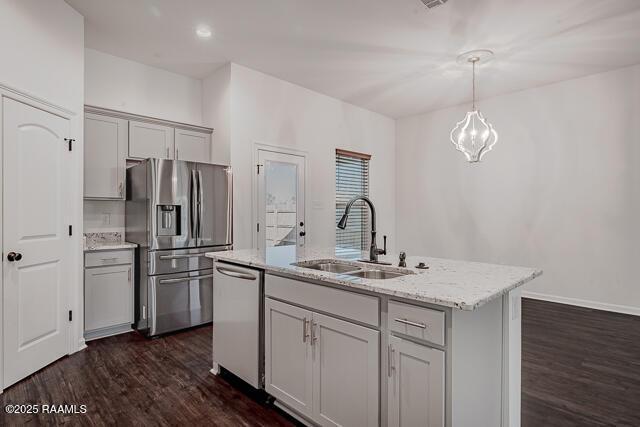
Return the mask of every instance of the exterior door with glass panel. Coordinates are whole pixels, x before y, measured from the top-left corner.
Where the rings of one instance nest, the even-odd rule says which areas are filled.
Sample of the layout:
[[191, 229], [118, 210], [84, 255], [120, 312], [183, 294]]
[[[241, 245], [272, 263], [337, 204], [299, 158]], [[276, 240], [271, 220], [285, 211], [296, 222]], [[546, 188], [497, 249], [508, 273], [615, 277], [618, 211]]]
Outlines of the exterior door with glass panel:
[[304, 192], [305, 186], [305, 156], [259, 149], [258, 154], [258, 165], [256, 169], [258, 174], [258, 223], [256, 227], [258, 248], [281, 246], [304, 246], [305, 240]]

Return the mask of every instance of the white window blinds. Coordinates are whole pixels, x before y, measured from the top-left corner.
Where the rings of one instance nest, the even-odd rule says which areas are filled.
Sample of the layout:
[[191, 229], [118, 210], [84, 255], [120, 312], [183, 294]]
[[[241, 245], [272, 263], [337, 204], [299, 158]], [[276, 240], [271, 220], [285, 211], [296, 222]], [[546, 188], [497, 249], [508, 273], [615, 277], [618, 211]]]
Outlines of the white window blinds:
[[[335, 223], [337, 224], [341, 217], [348, 201], [353, 197], [359, 195], [369, 196], [369, 167], [370, 155], [337, 149], [336, 154], [336, 202]], [[370, 244], [369, 207], [360, 201], [353, 205], [348, 218], [347, 228], [343, 230], [336, 228], [336, 246], [346, 250], [366, 250]]]

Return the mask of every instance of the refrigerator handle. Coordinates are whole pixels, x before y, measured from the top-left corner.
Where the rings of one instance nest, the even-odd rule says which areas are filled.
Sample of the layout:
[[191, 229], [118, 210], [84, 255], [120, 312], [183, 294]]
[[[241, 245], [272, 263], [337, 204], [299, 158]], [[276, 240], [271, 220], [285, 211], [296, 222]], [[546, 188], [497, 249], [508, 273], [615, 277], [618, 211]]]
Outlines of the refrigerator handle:
[[198, 178], [198, 229], [197, 227], [198, 233], [198, 237], [201, 237], [203, 233], [202, 226], [203, 228], [203, 220], [202, 222], [204, 205], [203, 200], [204, 195], [203, 193], [202, 174], [201, 170], [197, 170]]
[[196, 188], [197, 184], [197, 179], [196, 170], [191, 170], [190, 189], [190, 229], [192, 238], [197, 238], [197, 229], [196, 227], [198, 219]]

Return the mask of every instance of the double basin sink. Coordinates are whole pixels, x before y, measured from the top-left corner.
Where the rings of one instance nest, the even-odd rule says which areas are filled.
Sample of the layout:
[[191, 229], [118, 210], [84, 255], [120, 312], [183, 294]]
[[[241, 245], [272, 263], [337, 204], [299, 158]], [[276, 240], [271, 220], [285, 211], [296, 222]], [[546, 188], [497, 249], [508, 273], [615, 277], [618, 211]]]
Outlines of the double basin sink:
[[371, 279], [391, 279], [411, 274], [416, 274], [412, 271], [408, 270], [401, 271], [397, 270], [379, 268], [365, 269], [357, 265], [345, 262], [335, 261], [320, 260], [318, 261], [305, 261], [291, 264], [295, 266], [329, 272], [358, 278]]

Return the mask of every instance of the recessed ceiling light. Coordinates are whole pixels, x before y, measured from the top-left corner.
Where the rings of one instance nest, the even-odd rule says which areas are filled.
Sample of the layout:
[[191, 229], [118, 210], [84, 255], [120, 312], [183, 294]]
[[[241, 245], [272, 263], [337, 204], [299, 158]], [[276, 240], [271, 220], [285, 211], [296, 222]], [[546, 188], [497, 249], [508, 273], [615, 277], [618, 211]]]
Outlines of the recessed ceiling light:
[[212, 36], [212, 32], [210, 28], [206, 26], [200, 26], [196, 28], [196, 32], [197, 36], [201, 38], [206, 39], [210, 38]]

